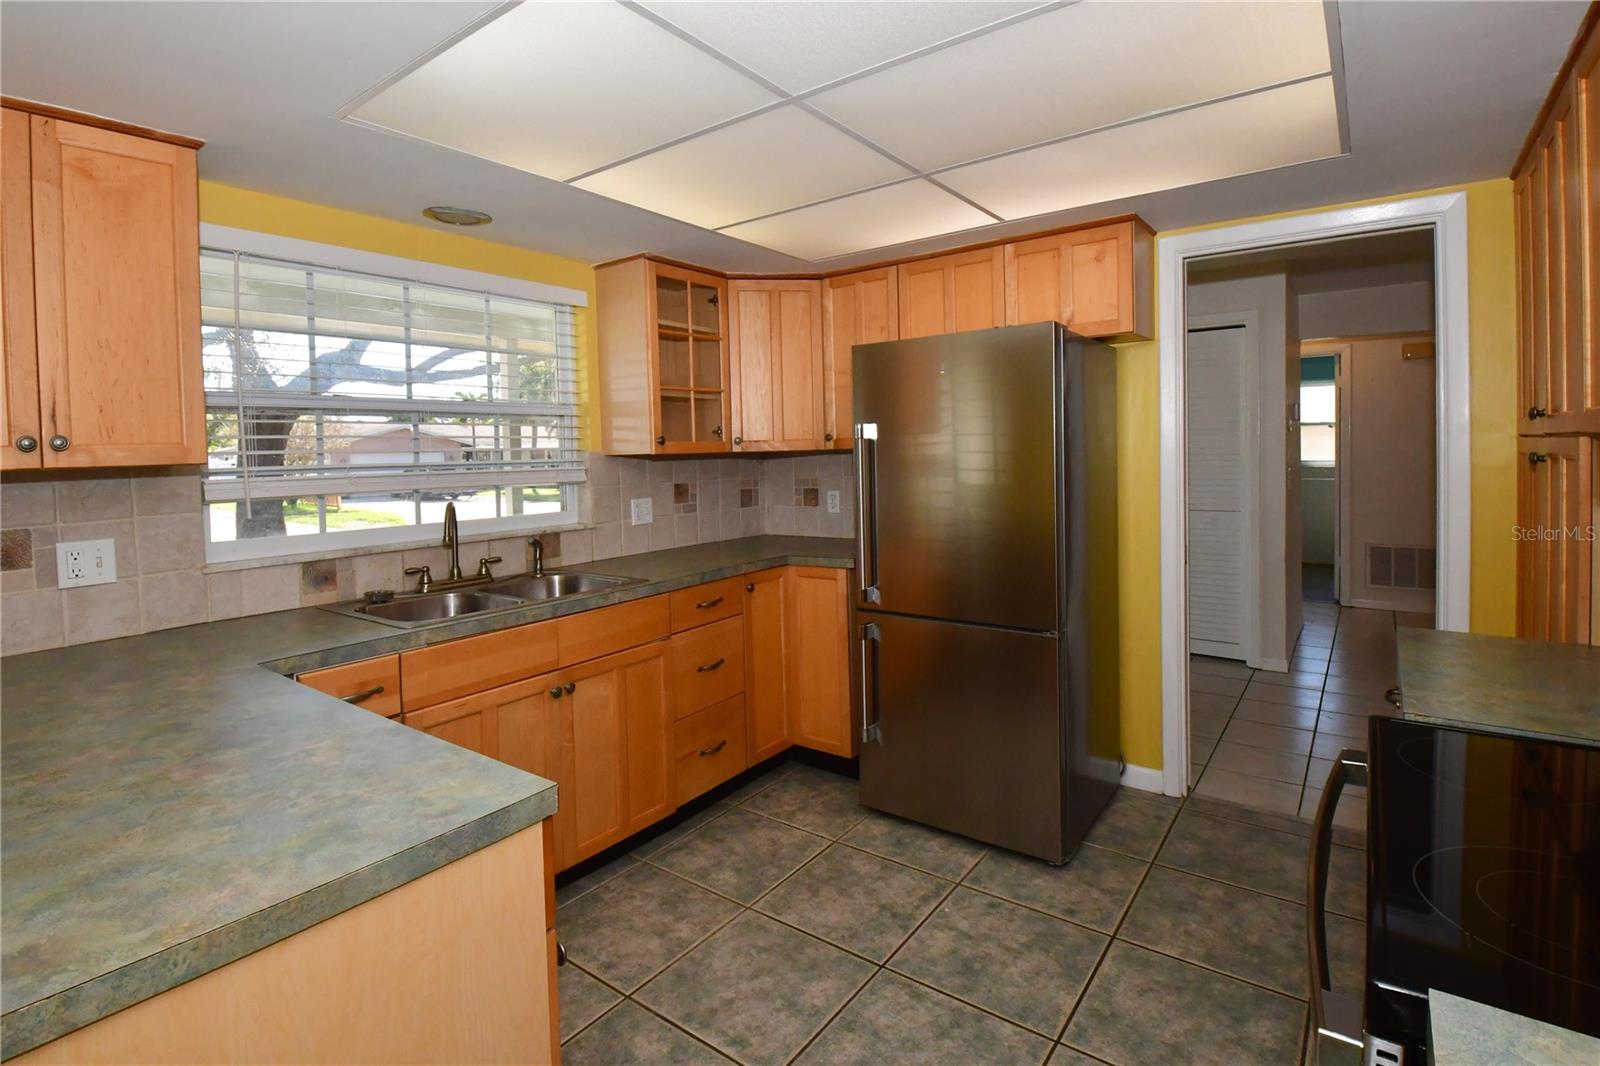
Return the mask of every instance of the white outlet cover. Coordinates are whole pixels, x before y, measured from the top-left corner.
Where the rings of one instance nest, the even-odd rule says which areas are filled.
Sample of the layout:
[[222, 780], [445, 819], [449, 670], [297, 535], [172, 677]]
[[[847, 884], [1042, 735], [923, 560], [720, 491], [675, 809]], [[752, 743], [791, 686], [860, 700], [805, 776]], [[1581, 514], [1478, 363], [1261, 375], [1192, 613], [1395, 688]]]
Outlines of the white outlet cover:
[[837, 514], [841, 513], [841, 494], [839, 490], [827, 490], [826, 499], [827, 512], [831, 514]]
[[630, 503], [631, 525], [653, 524], [653, 499], [649, 497], [631, 499]]
[[114, 582], [117, 578], [115, 541], [111, 539], [64, 542], [56, 544], [58, 585], [62, 588], [96, 585]]

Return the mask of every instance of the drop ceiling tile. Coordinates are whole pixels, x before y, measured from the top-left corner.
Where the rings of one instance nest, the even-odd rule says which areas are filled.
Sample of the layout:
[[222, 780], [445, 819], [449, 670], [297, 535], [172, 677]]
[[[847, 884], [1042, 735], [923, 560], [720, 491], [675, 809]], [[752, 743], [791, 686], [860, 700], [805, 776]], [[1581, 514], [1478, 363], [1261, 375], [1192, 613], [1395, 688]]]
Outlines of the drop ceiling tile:
[[577, 181], [581, 188], [711, 229], [911, 176], [910, 172], [798, 107], [788, 106], [747, 119]]
[[874, 0], [827, 3], [787, 0], [760, 3], [658, 2], [646, 4], [652, 11], [793, 94], [804, 91], [1038, 6], [1034, 3], [949, 2], [912, 4]]
[[767, 90], [659, 26], [615, 3], [537, 2], [520, 5], [419, 66], [354, 110], [352, 118], [551, 178], [562, 180], [770, 103], [777, 98]]
[[990, 224], [993, 219], [929, 182], [916, 179], [724, 229], [725, 234], [805, 259], [816, 260], [872, 248], [877, 248]]
[[1322, 4], [1314, 2], [1256, 3], [1126, 3], [1085, 0], [818, 94], [811, 103], [919, 168], [929, 169], [961, 163], [1145, 114], [1329, 70], [1329, 52]]
[[942, 172], [938, 180], [1010, 220], [1245, 174], [1337, 155], [1341, 148], [1332, 78], [1323, 78], [1210, 105]]

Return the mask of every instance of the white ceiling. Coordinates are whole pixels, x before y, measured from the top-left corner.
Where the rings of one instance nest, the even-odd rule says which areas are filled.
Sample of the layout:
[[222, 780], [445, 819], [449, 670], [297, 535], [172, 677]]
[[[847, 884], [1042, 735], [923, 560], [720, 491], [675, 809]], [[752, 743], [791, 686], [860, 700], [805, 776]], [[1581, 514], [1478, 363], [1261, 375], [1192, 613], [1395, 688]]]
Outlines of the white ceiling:
[[[0, 91], [202, 137], [201, 176], [214, 180], [410, 221], [439, 201], [485, 209], [496, 222], [475, 234], [596, 262], [646, 249], [732, 271], [804, 270], [807, 259], [839, 255], [841, 233], [862, 249], [829, 261], [829, 267], [936, 249], [1134, 210], [1158, 230], [1505, 175], [1584, 12], [1583, 3], [1343, 2], [1337, 7], [1349, 152], [1283, 166], [1295, 154], [1327, 154], [1326, 122], [1305, 120], [1251, 142], [1249, 152], [1213, 153], [1215, 138], [1163, 139], [1099, 132], [1002, 157], [1016, 161], [1003, 181], [989, 164], [937, 170], [1120, 109], [1148, 111], [1192, 93], [1282, 79], [1319, 64], [1315, 47], [1283, 48], [1284, 34], [1256, 23], [1296, 16], [1296, 5], [1257, 5], [1253, 18], [1220, 40], [1174, 27], [1207, 4], [654, 4], [641, 12], [614, 4], [558, 5], [570, 25], [604, 24], [620, 53], [645, 60], [601, 77], [590, 46], [547, 49], [536, 62], [494, 55], [510, 45], [469, 31], [498, 10], [489, 3], [0, 3]], [[383, 96], [365, 99], [376, 86], [408, 90], [450, 46], [485, 49], [475, 69], [417, 97], [406, 115], [431, 113], [446, 119], [445, 129], [469, 127], [485, 140], [464, 150], [397, 136], [339, 120], [356, 104], [369, 122]], [[671, 146], [713, 125], [723, 166], [738, 155], [737, 189], [674, 198], [672, 210], [694, 214], [700, 225], [622, 202], [656, 190], [704, 188], [705, 162]], [[1053, 20], [1107, 18], [1143, 27], [1142, 51], [1087, 33], [1030, 54]], [[924, 168], [934, 175], [775, 215], [803, 189], [876, 186]], [[1079, 191], [1050, 205], [1051, 179], [1063, 146], [1096, 142], [1093, 158], [1080, 156], [1070, 172]], [[950, 62], [966, 50], [996, 49], [1013, 59], [1000, 76]], [[907, 103], [877, 79], [915, 78], [922, 92]], [[986, 214], [945, 190], [987, 190]], [[1184, 63], [1185, 55], [1225, 49], [1233, 62]], [[624, 160], [575, 184], [526, 172], [532, 166], [570, 178]], [[521, 135], [532, 117], [557, 132], [536, 141]], [[537, 13], [538, 3], [499, 14], [488, 26]], [[1192, 110], [1228, 128], [1225, 105]], [[1272, 91], [1326, 92], [1326, 78]], [[875, 152], [856, 135], [873, 125]], [[491, 122], [449, 120], [486, 111]]]
[[[1337, 49], [1330, 50], [1327, 10], [1319, 0], [1212, 0], [1177, 5], [1080, 0], [1036, 5], [788, 3], [710, 5], [544, 2], [515, 6], [370, 92], [349, 112], [352, 120], [494, 160], [706, 228], [736, 228], [740, 237], [804, 259], [831, 258], [877, 247], [875, 234], [857, 224], [865, 208], [831, 203], [906, 178], [924, 179], [912, 198], [930, 212], [914, 230], [926, 236], [1341, 154]], [[741, 225], [789, 211], [801, 218], [760, 226]]]

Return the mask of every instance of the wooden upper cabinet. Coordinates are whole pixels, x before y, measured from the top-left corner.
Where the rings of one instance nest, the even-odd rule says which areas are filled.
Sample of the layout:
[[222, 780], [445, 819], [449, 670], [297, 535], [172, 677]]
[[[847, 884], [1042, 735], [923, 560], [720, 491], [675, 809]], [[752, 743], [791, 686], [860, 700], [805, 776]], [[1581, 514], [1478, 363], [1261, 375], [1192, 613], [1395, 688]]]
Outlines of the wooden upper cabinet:
[[814, 280], [733, 280], [728, 285], [731, 356], [733, 446], [742, 451], [819, 450], [824, 444], [824, 375], [821, 282]]
[[1005, 324], [1004, 289], [1004, 252], [1001, 245], [900, 264], [897, 269], [899, 332], [901, 339], [997, 327]]
[[1004, 249], [1005, 271], [1006, 324], [1010, 325], [1059, 320], [1075, 332], [1088, 337], [1151, 336], [1153, 234], [1141, 224], [1130, 220], [1108, 225], [1075, 230], [1007, 244]]
[[839, 568], [789, 567], [784, 643], [792, 740], [796, 744], [845, 757], [854, 756], [856, 734], [853, 728], [849, 651], [847, 580], [849, 571]]
[[788, 715], [785, 663], [786, 567], [748, 574], [744, 578], [745, 690], [748, 760], [752, 765], [780, 752], [791, 745]]
[[823, 283], [823, 319], [825, 399], [823, 448], [848, 451], [853, 447], [852, 348], [858, 345], [899, 339], [898, 268], [883, 267], [826, 279]]
[[35, 114], [30, 121], [33, 247], [38, 376], [45, 466], [72, 467], [191, 464], [205, 461], [206, 442], [201, 378], [196, 153], [193, 148]]
[[640, 257], [602, 266], [596, 270], [600, 339], [600, 378], [603, 418], [602, 443], [607, 453], [627, 455], [695, 454], [726, 452], [731, 448], [727, 284], [724, 278]]
[[1554, 88], [1534, 137], [1514, 173], [1518, 307], [1518, 380], [1519, 432], [1526, 435], [1600, 432], [1600, 232], [1600, 176], [1600, 43], [1600, 30], [1592, 29], [1587, 39], [1579, 44], [1568, 75]]
[[30, 161], [31, 152], [29, 115], [7, 108], [0, 112], [0, 390], [0, 469], [38, 469], [41, 465], [46, 442], [41, 430], [34, 304]]
[[1524, 532], [1518, 541], [1518, 637], [1559, 642], [1588, 643], [1591, 639], [1593, 575], [1595, 544], [1580, 535], [1594, 520], [1594, 484], [1595, 440], [1588, 436], [1519, 437], [1518, 527]]

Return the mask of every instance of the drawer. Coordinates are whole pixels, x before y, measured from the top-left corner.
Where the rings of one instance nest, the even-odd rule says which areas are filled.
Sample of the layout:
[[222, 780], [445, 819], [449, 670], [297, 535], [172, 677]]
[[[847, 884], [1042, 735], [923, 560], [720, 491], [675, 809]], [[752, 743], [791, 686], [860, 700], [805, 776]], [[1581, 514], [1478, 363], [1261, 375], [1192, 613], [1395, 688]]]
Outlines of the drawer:
[[681, 805], [741, 772], [746, 766], [746, 732], [744, 698], [740, 694], [678, 721], [673, 725], [676, 756], [675, 802]]
[[671, 608], [671, 629], [675, 633], [742, 613], [744, 577], [735, 577], [679, 590], [670, 594]]
[[299, 674], [296, 679], [301, 683], [386, 717], [398, 715], [402, 710], [399, 655], [388, 655]]
[[408, 711], [485, 690], [553, 670], [558, 666], [556, 621], [546, 621], [400, 653], [403, 708]]
[[664, 595], [565, 616], [556, 620], [561, 666], [572, 665], [667, 637], [669, 633], [669, 596]]
[[673, 636], [668, 645], [668, 671], [667, 684], [669, 703], [674, 719], [681, 718], [744, 692], [743, 618], [733, 617]]

